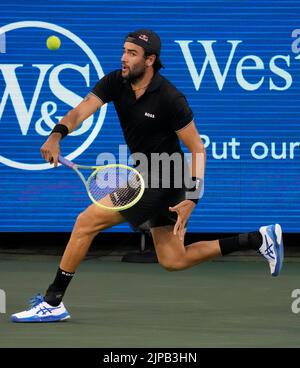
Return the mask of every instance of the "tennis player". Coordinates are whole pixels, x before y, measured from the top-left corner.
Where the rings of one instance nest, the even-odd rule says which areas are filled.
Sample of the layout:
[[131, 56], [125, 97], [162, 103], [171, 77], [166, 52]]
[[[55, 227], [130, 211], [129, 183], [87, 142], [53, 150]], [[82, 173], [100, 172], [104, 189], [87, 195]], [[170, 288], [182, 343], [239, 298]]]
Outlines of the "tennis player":
[[[166, 187], [164, 178], [158, 178], [158, 187], [152, 188], [149, 183], [141, 200], [131, 208], [121, 212], [109, 211], [92, 203], [77, 219], [54, 280], [48, 288], [44, 296], [38, 294], [32, 298], [29, 310], [11, 315], [12, 322], [49, 322], [67, 320], [70, 316], [62, 301], [67, 288], [78, 266], [85, 256], [95, 236], [101, 231], [126, 221], [136, 228], [147, 222], [150, 226], [155, 248], [160, 265], [169, 271], [183, 270], [205, 261], [237, 251], [252, 249], [256, 250], [264, 256], [268, 262], [272, 276], [278, 276], [283, 262], [282, 228], [278, 224], [261, 227], [258, 231], [213, 241], [203, 241], [184, 246], [184, 236], [187, 223], [203, 191], [204, 169], [206, 155], [203, 143], [195, 125], [193, 114], [184, 95], [159, 73], [162, 66], [160, 58], [161, 42], [159, 36], [151, 30], [141, 29], [128, 34], [124, 42], [121, 69], [112, 72], [103, 77], [81, 103], [73, 109], [56, 125], [51, 134], [41, 148], [41, 154], [45, 160], [57, 166], [61, 139], [76, 129], [86, 119], [107, 103], [113, 102], [119, 118], [126, 142], [132, 154], [143, 153], [147, 159], [154, 153], [171, 155], [176, 154], [185, 159], [180, 146], [180, 141], [185, 145], [191, 154], [190, 185], [182, 184], [179, 188], [174, 184], [176, 180], [170, 180]], [[175, 178], [183, 178], [181, 170], [177, 170], [180, 165], [176, 165], [171, 171]], [[151, 176], [153, 169], [150, 164], [146, 171]]]

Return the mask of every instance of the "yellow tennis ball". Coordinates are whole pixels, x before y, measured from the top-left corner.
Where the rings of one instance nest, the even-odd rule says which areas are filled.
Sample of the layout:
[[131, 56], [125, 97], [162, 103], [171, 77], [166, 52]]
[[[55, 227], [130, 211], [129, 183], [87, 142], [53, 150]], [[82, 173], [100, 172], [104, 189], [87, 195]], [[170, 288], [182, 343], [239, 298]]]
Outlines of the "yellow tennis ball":
[[46, 44], [48, 49], [52, 50], [56, 50], [61, 46], [61, 42], [59, 37], [55, 36], [50, 36], [47, 40]]

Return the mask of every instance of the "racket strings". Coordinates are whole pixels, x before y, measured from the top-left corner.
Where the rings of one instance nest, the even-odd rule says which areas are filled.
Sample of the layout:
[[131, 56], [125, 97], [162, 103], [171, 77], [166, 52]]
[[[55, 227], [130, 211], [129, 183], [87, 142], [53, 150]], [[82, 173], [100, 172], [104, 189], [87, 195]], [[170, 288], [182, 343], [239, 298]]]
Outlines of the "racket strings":
[[139, 195], [142, 189], [142, 185], [141, 181], [139, 177], [134, 171], [127, 169], [116, 167], [112, 167], [99, 170], [96, 174], [91, 177], [88, 183], [88, 189], [92, 196], [97, 202], [104, 198], [104, 197], [109, 196], [113, 207], [122, 207], [127, 205], [134, 201]]

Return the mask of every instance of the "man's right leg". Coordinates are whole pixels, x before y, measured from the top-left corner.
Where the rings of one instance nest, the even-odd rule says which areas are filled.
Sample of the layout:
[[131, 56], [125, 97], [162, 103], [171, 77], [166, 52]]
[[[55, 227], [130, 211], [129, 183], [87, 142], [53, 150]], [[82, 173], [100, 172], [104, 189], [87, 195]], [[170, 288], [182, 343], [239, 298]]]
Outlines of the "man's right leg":
[[79, 264], [85, 256], [93, 240], [98, 233], [106, 229], [126, 221], [118, 211], [107, 210], [93, 204], [91, 205], [83, 212], [78, 216], [68, 243], [60, 263], [60, 268], [69, 273], [74, 273]]
[[50, 305], [55, 306], [59, 305], [66, 290], [78, 266], [85, 256], [95, 237], [99, 232], [125, 221], [119, 212], [115, 211], [107, 210], [93, 204], [89, 206], [86, 210], [79, 215], [73, 229], [71, 236], [67, 245], [54, 281], [49, 287], [44, 298]]
[[45, 298], [39, 295], [32, 299], [31, 309], [18, 313], [12, 315], [10, 319], [14, 322], [50, 322], [64, 320], [70, 318], [69, 314], [62, 303], [62, 299], [67, 288], [73, 276], [76, 269], [85, 256], [95, 236], [101, 231], [126, 221], [120, 213], [116, 211], [107, 210], [93, 204], [78, 216], [70, 238], [64, 253], [58, 270], [55, 279], [46, 292]]

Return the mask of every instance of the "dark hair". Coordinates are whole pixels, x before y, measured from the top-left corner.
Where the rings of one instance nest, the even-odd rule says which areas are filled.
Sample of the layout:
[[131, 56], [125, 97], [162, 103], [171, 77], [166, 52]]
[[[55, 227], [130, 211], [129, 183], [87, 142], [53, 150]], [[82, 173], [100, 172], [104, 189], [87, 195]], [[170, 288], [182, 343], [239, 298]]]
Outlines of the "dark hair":
[[156, 57], [155, 61], [153, 65], [154, 71], [156, 72], [162, 68], [162, 64], [160, 60], [158, 55], [156, 54], [144, 51], [144, 57], [145, 59], [149, 56], [154, 54]]

